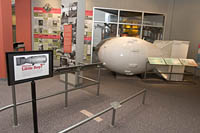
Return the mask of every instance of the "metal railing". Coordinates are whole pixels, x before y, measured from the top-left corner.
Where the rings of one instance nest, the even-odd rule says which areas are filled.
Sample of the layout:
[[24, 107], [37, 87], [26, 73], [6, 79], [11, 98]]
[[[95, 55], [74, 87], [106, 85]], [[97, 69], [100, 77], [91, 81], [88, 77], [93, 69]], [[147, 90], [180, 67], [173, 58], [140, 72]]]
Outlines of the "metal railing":
[[143, 93], [144, 95], [143, 94], [142, 104], [145, 104], [146, 90], [147, 89], [144, 89], [140, 91], [133, 95], [132, 95], [125, 99], [119, 102], [115, 102], [111, 103], [111, 106], [104, 110], [94, 115], [93, 116], [86, 119], [80, 122], [65, 129], [57, 133], [66, 133], [78, 127], [79, 127], [84, 124], [102, 115], [111, 110], [113, 110], [112, 117], [112, 121], [111, 125], [114, 126], [115, 122], [115, 120], [116, 110], [121, 107], [121, 105], [125, 103], [134, 98]]
[[[81, 89], [81, 88], [85, 88], [90, 86], [97, 85], [97, 91], [96, 95], [99, 96], [100, 84], [101, 67], [101, 63], [97, 63], [93, 64], [79, 65], [76, 66], [64, 68], [65, 67], [57, 68], [54, 71], [54, 76], [56, 75], [65, 74], [65, 90], [52, 94], [45, 96], [40, 97], [35, 100], [40, 100], [55, 96], [62, 94], [65, 94], [65, 107], [69, 106], [68, 105], [68, 92], [69, 92]], [[98, 74], [97, 79], [92, 79], [88, 77], [83, 77], [85, 76], [78, 75], [78, 79], [80, 78], [84, 79], [93, 82], [85, 85], [78, 85], [70, 89], [68, 89], [68, 85], [70, 85], [68, 81], [68, 73], [73, 72], [87, 70], [87, 68], [92, 68], [90, 67], [94, 67], [98, 68]], [[4, 111], [8, 109], [13, 108], [13, 112], [14, 126], [18, 126], [17, 111], [17, 106], [18, 106], [30, 103], [32, 102], [32, 99], [17, 103], [16, 101], [16, 97], [15, 86], [12, 86], [12, 98], [13, 104], [8, 105], [1, 108], [0, 107], [0, 112]]]

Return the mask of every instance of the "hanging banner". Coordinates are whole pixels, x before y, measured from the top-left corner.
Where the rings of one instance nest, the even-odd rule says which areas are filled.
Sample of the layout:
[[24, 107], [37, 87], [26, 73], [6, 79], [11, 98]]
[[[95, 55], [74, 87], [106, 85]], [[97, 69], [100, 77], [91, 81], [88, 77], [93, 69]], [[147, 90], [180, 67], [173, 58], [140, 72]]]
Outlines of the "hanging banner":
[[72, 51], [72, 25], [64, 25], [64, 53], [71, 53]]
[[[63, 33], [63, 44], [64, 52], [69, 54], [70, 53], [75, 53], [76, 49], [76, 43], [77, 37], [76, 39], [77, 31], [77, 23], [78, 17], [77, 19], [78, 4], [78, 0], [61, 0], [62, 6], [62, 11], [61, 22]], [[73, 60], [74, 57], [71, 57], [69, 58]]]
[[93, 10], [86, 10], [85, 12], [85, 16], [93, 16]]

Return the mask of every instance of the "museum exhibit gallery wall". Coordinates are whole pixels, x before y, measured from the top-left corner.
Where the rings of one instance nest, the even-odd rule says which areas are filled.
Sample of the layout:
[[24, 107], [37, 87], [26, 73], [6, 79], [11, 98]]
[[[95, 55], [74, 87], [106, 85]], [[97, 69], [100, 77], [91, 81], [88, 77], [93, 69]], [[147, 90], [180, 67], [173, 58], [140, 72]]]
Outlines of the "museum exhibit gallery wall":
[[[77, 4], [78, 0], [59, 0], [55, 1], [49, 0], [42, 1], [36, 0], [32, 2], [33, 13], [32, 16], [32, 24], [33, 40], [32, 38], [33, 45], [33, 49], [36, 50], [40, 49], [41, 45], [43, 49], [47, 50], [49, 49], [53, 49], [55, 54], [55, 49], [59, 48], [63, 48], [65, 52], [65, 42], [72, 42], [71, 47], [67, 47], [73, 51], [76, 51], [75, 47], [76, 43], [76, 20], [77, 20], [76, 16], [71, 13], [73, 11], [75, 15], [77, 11], [73, 9]], [[165, 1], [160, 2], [154, 1], [148, 1], [148, 3], [144, 2], [138, 2], [126, 1], [133, 6], [128, 6], [120, 1], [94, 1], [86, 0], [86, 13], [85, 22], [84, 45], [83, 49], [84, 53], [84, 59], [90, 60], [89, 56], [90, 56], [93, 50], [93, 45], [91, 45], [91, 40], [93, 44], [93, 39], [92, 35], [93, 35], [92, 27], [93, 23], [92, 24], [93, 7], [109, 8], [113, 8], [117, 11], [121, 10], [130, 11], [130, 13], [134, 11], [138, 11], [141, 15], [145, 12], [150, 13], [156, 13], [162, 17], [164, 15], [163, 19], [161, 20], [163, 24], [160, 24], [161, 28], [161, 35], [160, 39], [164, 39], [163, 35], [168, 32], [164, 33], [168, 23], [164, 21], [167, 21], [168, 8], [166, 8], [167, 3], [162, 3]], [[72, 24], [72, 39], [64, 40], [64, 47], [62, 45], [63, 41], [59, 39], [61, 34], [65, 36], [65, 27], [70, 24]], [[48, 7], [52, 10], [49, 12], [43, 11], [43, 7]], [[141, 5], [137, 5], [134, 3], [141, 3]], [[87, 15], [89, 11], [91, 15]], [[139, 33], [143, 34], [143, 30]], [[154, 6], [150, 6], [150, 4], [153, 5]], [[143, 29], [145, 28], [143, 25]], [[143, 21], [143, 16], [142, 19]]]
[[[32, 31], [33, 35], [32, 36], [32, 46], [34, 50], [44, 49], [45, 50], [52, 50], [54, 51], [54, 55], [56, 55], [56, 50], [58, 49], [62, 49], [65, 53], [69, 53], [78, 52], [84, 51], [84, 47], [82, 46], [81, 45], [79, 41], [82, 37], [76, 37], [80, 35], [83, 36], [84, 33], [81, 34], [82, 30], [81, 27], [85, 27], [81, 25], [82, 23], [85, 18], [81, 21], [81, 17], [85, 17], [84, 11], [83, 13], [82, 11], [83, 7], [85, 12], [85, 3], [84, 1], [72, 0], [44, 0], [46, 1], [34, 0], [36, 1], [32, 1]], [[80, 10], [77, 9], [79, 5]], [[79, 20], [81, 23], [78, 24]], [[81, 55], [81, 59], [82, 57], [84, 55]], [[79, 15], [79, 19], [77, 18]], [[75, 47], [79, 47], [78, 49]], [[80, 58], [78, 57], [76, 56], [76, 58]], [[79, 10], [80, 12], [78, 15]], [[87, 51], [87, 46], [86, 49]]]
[[[33, 35], [32, 39], [33, 43], [32, 44], [32, 48], [33, 50], [37, 50], [42, 49], [39, 47], [43, 47], [44, 50], [52, 49], [61, 47], [60, 46], [60, 34], [61, 16], [61, 10], [60, 5], [61, 7], [61, 1], [53, 0], [47, 0], [49, 1], [43, 0], [45, 1], [37, 0], [33, 0], [32, 3], [32, 31]], [[43, 9], [46, 8], [46, 10]]]
[[[187, 57], [190, 58], [197, 59], [198, 46], [200, 43], [200, 37], [199, 39], [200, 31], [200, 27], [199, 22], [200, 16], [199, 11], [200, 13], [200, 7], [199, 9], [200, 1], [198, 0], [147, 0], [149, 1], [143, 0], [108, 0], [110, 1], [102, 0], [101, 1], [95, 0], [87, 0], [86, 9], [91, 11], [93, 7], [102, 7], [111, 8], [122, 9], [131, 10], [142, 11], [160, 13], [165, 14], [166, 16], [164, 36], [164, 40], [173, 40], [190, 41], [190, 43]], [[179, 51], [177, 48], [177, 52]]]
[[[199, 26], [199, 22], [200, 16], [198, 12], [200, 12], [199, 6], [200, 2], [199, 0], [191, 0], [193, 1], [185, 0], [167, 0], [169, 1], [163, 0], [126, 0], [120, 1], [122, 0], [86, 0], [86, 11], [92, 11], [94, 7], [111, 8], [128, 10], [143, 11], [155, 13], [161, 13], [166, 15], [165, 27], [164, 36], [164, 40], [175, 40], [190, 41], [190, 44], [188, 54], [188, 58], [192, 58], [196, 59], [197, 55], [198, 47], [199, 42], [200, 44], [199, 33], [200, 35]], [[7, 41], [8, 43], [4, 42], [7, 40], [12, 40], [12, 33], [5, 28], [0, 28], [1, 33], [5, 33], [8, 35], [1, 34], [1, 40], [0, 44], [1, 48], [1, 62], [5, 62], [4, 55], [6, 51], [12, 51], [12, 42]], [[11, 2], [1, 1], [1, 10], [0, 14], [1, 18], [0, 25], [4, 27], [9, 26], [8, 21], [11, 21], [11, 18], [6, 18], [5, 14], [9, 12], [5, 11], [5, 7], [11, 6]], [[54, 8], [61, 8], [61, 0], [30, 0], [32, 2], [32, 9], [45, 3], [49, 3]], [[21, 22], [18, 20], [25, 20], [23, 19], [19, 19], [19, 13], [22, 16], [27, 13], [25, 9], [20, 12], [16, 12], [16, 16], [18, 22], [16, 28], [18, 27], [17, 32], [23, 27], [19, 26]], [[6, 78], [6, 70], [5, 63], [2, 64], [2, 69], [0, 69], [0, 78]], [[22, 37], [22, 31], [21, 34], [18, 34], [18, 41], [24, 41], [28, 34], [24, 34]], [[90, 39], [91, 33], [88, 33], [87, 42], [85, 43], [90, 44]], [[34, 35], [32, 35], [32, 49], [34, 49], [34, 41], [38, 39], [34, 39]], [[16, 8], [20, 7], [19, 4], [22, 0], [16, 0]], [[58, 44], [59, 42], [53, 41], [54, 44]], [[34, 28], [32, 25], [32, 32], [34, 32]], [[89, 53], [88, 51], [85, 51], [86, 54]], [[24, 30], [24, 33], [28, 32]], [[28, 0], [26, 0], [28, 5]], [[34, 14], [31, 15], [34, 16]], [[25, 44], [28, 45], [30, 44]]]
[[[196, 59], [199, 41], [197, 36], [199, 31], [195, 30], [196, 28], [193, 26], [193, 30], [191, 30], [191, 26], [188, 25], [194, 25], [191, 23], [196, 23], [193, 20], [199, 18], [194, 16], [198, 13], [193, 12], [198, 9], [196, 5], [198, 5], [199, 2], [196, 0], [193, 1], [197, 4], [195, 4], [186, 0], [183, 2], [180, 0], [168, 0], [170, 1], [162, 0], [150, 0], [146, 1], [136, 0], [123, 0], [125, 1], [117, 0], [108, 0], [110, 1], [102, 0], [101, 1], [95, 0], [86, 0], [86, 10], [88, 11], [92, 11], [94, 7], [110, 8], [119, 9], [148, 12], [165, 14], [165, 27], [163, 40], [175, 40], [190, 41], [190, 45], [188, 53], [188, 58], [192, 58]], [[89, 30], [88, 34], [90, 34], [85, 40], [85, 44], [88, 44], [88, 46], [85, 45], [84, 50], [84, 58], [87, 58], [87, 55], [89, 55], [91, 50], [89, 46], [91, 43], [90, 39], [91, 36], [91, 27], [90, 26]], [[187, 16], [191, 18], [191, 17], [194, 19], [185, 19], [184, 14], [182, 14], [181, 10], [182, 6], [186, 7], [188, 9], [188, 14], [186, 14]], [[56, 5], [56, 3], [59, 8], [61, 2], [60, 0], [58, 1], [53, 1], [52, 5]], [[89, 24], [87, 27], [89, 27], [89, 25], [91, 26], [91, 22], [86, 21], [87, 24]], [[181, 23], [185, 21], [189, 23]], [[184, 3], [188, 3], [188, 5], [184, 4]], [[193, 8], [193, 6], [195, 7], [197, 8]], [[50, 0], [48, 1], [51, 2]], [[91, 17], [90, 20], [92, 19]], [[178, 21], [181, 20], [183, 21]]]
[[120, 9], [133, 10], [152, 12], [161, 13], [166, 14], [166, 20], [165, 27], [164, 40], [175, 40], [190, 41], [190, 45], [188, 53], [188, 58], [192, 58], [196, 59], [198, 49], [197, 49], [200, 42], [199, 36], [200, 34], [200, 27], [199, 22], [200, 16], [199, 11], [200, 13], [200, 7], [199, 9], [200, 1], [198, 0], [122, 0], [124, 1], [118, 0], [110, 0], [108, 1], [104, 0], [98, 1], [100, 0], [87, 0], [86, 3], [86, 9], [91, 11], [93, 7], [103, 7]]

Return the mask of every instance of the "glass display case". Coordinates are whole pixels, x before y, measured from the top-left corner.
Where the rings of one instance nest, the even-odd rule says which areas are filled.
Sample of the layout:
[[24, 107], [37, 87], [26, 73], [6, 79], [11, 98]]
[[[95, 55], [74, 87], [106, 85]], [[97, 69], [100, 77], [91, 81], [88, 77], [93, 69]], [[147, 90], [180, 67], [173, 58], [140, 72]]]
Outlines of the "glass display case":
[[117, 33], [117, 24], [103, 23], [95, 23], [94, 25], [93, 34], [94, 32], [93, 37], [93, 47], [97, 47], [95, 46], [102, 40], [112, 37], [116, 37]]
[[135, 25], [123, 24], [119, 24], [119, 36], [122, 37], [123, 36], [136, 37], [140, 38], [140, 36], [141, 26]]
[[145, 40], [153, 43], [156, 40], [163, 40], [164, 24], [165, 20], [165, 16], [162, 14], [148, 13], [144, 13], [143, 23], [142, 38], [143, 39]]
[[94, 18], [95, 21], [108, 22], [117, 22], [118, 20], [118, 10], [105, 9], [101, 9], [97, 8], [94, 10], [94, 15], [95, 13]]
[[152, 43], [156, 40], [163, 40], [163, 28], [161, 27], [156, 27], [144, 26], [143, 28], [142, 35], [142, 39], [146, 40], [147, 41]]
[[142, 24], [142, 12], [138, 12], [126, 11], [120, 11], [119, 22], [119, 23], [123, 23], [138, 24]]
[[143, 24], [144, 25], [154, 26], [163, 27], [164, 26], [165, 16], [162, 14], [147, 13], [144, 13]]

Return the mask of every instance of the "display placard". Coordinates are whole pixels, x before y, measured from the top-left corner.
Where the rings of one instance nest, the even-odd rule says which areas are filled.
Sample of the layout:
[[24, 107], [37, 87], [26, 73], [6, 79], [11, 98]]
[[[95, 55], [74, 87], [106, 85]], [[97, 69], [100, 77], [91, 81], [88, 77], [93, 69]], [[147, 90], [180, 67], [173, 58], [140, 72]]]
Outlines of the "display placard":
[[45, 51], [37, 51], [19, 52], [10, 52], [6, 53], [7, 69], [8, 81], [8, 85], [13, 85], [31, 81], [45, 78], [52, 77], [53, 75], [53, 51], [49, 50]]
[[164, 62], [163, 58], [159, 57], [148, 57], [148, 60], [150, 64], [155, 65], [166, 65], [165, 60]]
[[190, 66], [197, 67], [198, 66], [196, 62], [195, 63], [194, 59], [182, 59], [180, 58], [181, 63], [185, 66]]
[[169, 65], [182, 65], [179, 59], [177, 58], [164, 58], [164, 59], [168, 66]]

